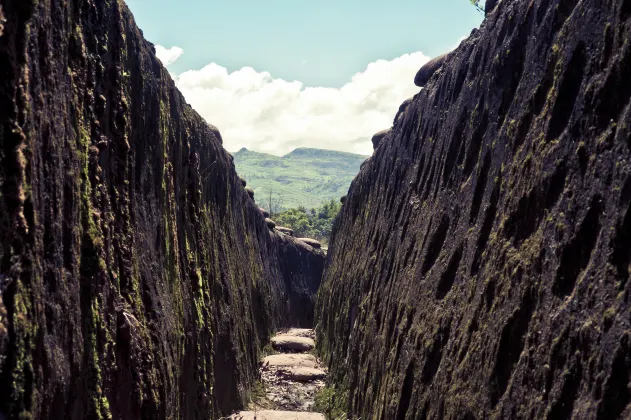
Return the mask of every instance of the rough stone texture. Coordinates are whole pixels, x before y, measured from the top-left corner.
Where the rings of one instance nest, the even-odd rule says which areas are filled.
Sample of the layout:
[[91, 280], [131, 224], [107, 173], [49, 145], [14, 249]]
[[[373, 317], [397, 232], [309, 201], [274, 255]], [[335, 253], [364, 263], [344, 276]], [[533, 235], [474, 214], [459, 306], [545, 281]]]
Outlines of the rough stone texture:
[[277, 247], [276, 255], [279, 259], [281, 274], [285, 282], [285, 288], [287, 292], [286, 301], [288, 318], [287, 322], [294, 327], [310, 328], [314, 327], [314, 317], [315, 297], [320, 287], [326, 256], [322, 250], [306, 246], [302, 242], [291, 236], [272, 231], [269, 235], [274, 236]]
[[276, 223], [272, 220], [266, 217], [265, 222], [269, 229], [274, 229], [276, 227]]
[[298, 241], [304, 242], [306, 244], [312, 247], [317, 249], [321, 248], [321, 243], [318, 241], [314, 239], [308, 238], [298, 238]]
[[284, 233], [285, 235], [294, 236], [294, 231], [293, 229], [280, 226], [277, 226], [276, 229], [278, 231], [281, 233]]
[[373, 145], [373, 149], [376, 150], [379, 146], [383, 140], [391, 134], [391, 128], [390, 128], [378, 132], [378, 133], [374, 134], [371, 140]]
[[260, 211], [264, 218], [268, 218], [270, 217], [270, 213], [266, 210], [262, 208], [259, 208]]
[[[293, 354], [277, 355], [266, 358], [260, 368], [260, 380], [265, 392], [252, 401], [248, 409], [259, 408], [290, 411], [295, 412], [313, 412], [316, 394], [324, 388], [327, 374], [326, 370], [321, 367], [319, 361], [312, 354], [294, 354], [294, 350], [280, 349], [280, 351], [286, 351]], [[279, 333], [276, 337], [294, 338], [299, 337], [313, 337], [316, 333], [311, 329], [292, 329], [288, 331]]]
[[414, 98], [415, 97], [411, 97], [411, 98], [406, 99], [400, 106], [394, 119], [395, 126], [399, 119], [403, 117], [408, 107], [412, 102]]
[[[134, 419], [141, 418], [217, 418], [241, 406], [257, 374], [260, 346], [267, 342], [270, 333], [291, 322], [290, 310], [298, 289], [302, 300], [310, 301], [317, 286], [308, 282], [321, 276], [306, 271], [321, 268], [322, 255], [270, 233], [257, 206], [247, 197], [216, 129], [203, 121], [185, 102], [121, 1], [0, 0], [6, 22], [0, 51], [0, 418]], [[293, 255], [286, 265], [281, 255]], [[294, 273], [301, 277], [293, 284]]]
[[253, 198], [254, 198], [255, 193], [253, 189], [251, 187], [247, 187], [246, 185], [245, 190], [250, 197]]
[[308, 354], [279, 354], [265, 357], [262, 362], [264, 366], [285, 367], [298, 367], [317, 368], [317, 361], [314, 355]]
[[415, 85], [420, 87], [424, 87], [437, 70], [441, 68], [447, 60], [449, 53], [446, 53], [431, 60], [421, 67], [417, 73], [414, 80]]
[[629, 303], [631, 247], [631, 1], [627, 0], [500, 1], [478, 31], [460, 45], [408, 107], [404, 117], [394, 126], [392, 139], [379, 148], [354, 181], [335, 225], [324, 280], [316, 308], [318, 346], [331, 368], [330, 378], [349, 391], [349, 414], [369, 419], [565, 419], [630, 419], [631, 316]]
[[485, 2], [485, 6], [484, 8], [485, 14], [491, 13], [495, 8], [497, 4], [498, 0], [486, 0]]
[[272, 338], [271, 342], [274, 348], [287, 350], [304, 351], [309, 351], [315, 347], [315, 343], [313, 339], [304, 337], [293, 336], [283, 335], [279, 335]]
[[310, 381], [319, 379], [323, 379], [326, 375], [326, 372], [320, 369], [303, 367], [296, 368], [288, 368], [282, 370], [282, 375], [286, 378], [290, 380], [299, 381]]
[[325, 416], [321, 414], [317, 413], [286, 411], [282, 411], [262, 410], [260, 411], [244, 411], [233, 415], [230, 419], [237, 420], [325, 420]]

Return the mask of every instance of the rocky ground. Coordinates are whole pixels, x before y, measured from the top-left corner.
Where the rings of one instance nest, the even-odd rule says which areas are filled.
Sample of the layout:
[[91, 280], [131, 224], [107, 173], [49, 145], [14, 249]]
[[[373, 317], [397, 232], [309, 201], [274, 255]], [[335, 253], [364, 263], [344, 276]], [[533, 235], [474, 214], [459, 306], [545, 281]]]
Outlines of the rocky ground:
[[282, 420], [286, 419], [307, 420], [320, 420], [326, 418], [321, 414], [312, 412], [317, 392], [325, 386], [326, 370], [321, 366], [320, 362], [311, 352], [315, 346], [315, 332], [310, 329], [291, 329], [280, 333], [271, 339], [272, 347], [280, 353], [267, 356], [261, 361], [260, 374], [264, 392], [253, 400], [250, 404], [249, 411], [243, 411], [232, 415], [231, 419], [238, 420]]

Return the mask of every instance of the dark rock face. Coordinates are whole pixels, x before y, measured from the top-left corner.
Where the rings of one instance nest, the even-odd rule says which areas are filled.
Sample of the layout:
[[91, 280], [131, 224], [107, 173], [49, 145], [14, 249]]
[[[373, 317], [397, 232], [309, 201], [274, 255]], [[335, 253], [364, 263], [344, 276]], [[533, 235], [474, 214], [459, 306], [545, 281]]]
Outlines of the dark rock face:
[[373, 149], [376, 150], [384, 139], [386, 139], [391, 133], [391, 129], [385, 129], [373, 135], [373, 136], [371, 140], [373, 145]]
[[289, 321], [290, 325], [302, 328], [312, 328], [314, 324], [314, 316], [315, 296], [320, 286], [325, 262], [325, 253], [321, 250], [306, 246], [295, 238], [274, 231], [273, 235], [278, 245], [278, 253], [280, 257], [281, 270], [283, 277], [286, 281], [285, 285], [288, 293], [287, 300], [287, 311], [290, 317]]
[[325, 276], [316, 307], [319, 346], [331, 366], [331, 377], [349, 391], [349, 414], [363, 418], [386, 419], [584, 418], [597, 419], [631, 418], [631, 322], [629, 301], [631, 249], [631, 45], [631, 1], [502, 1], [480, 28], [445, 60], [441, 73], [432, 78], [393, 128], [392, 138], [375, 152], [353, 183], [334, 229]]
[[310, 238], [298, 238], [298, 240], [314, 248], [318, 248], [317, 249], [321, 248], [321, 243], [318, 241], [314, 239]]
[[274, 227], [280, 232], [286, 234], [293, 237], [294, 233], [293, 229], [284, 227]]
[[257, 374], [258, 350], [272, 332], [303, 315], [300, 308], [293, 314], [295, 299], [310, 302], [318, 285], [323, 256], [269, 232], [260, 211], [243, 188], [217, 130], [202, 120], [186, 103], [134, 23], [122, 1], [53, 2], [29, 0], [0, 0], [4, 22], [0, 49], [0, 418], [136, 419], [141, 418], [217, 418], [242, 405]]
[[[440, 69], [447, 60], [449, 54], [446, 53], [431, 60], [421, 67], [417, 73], [414, 80], [415, 85], [420, 87], [424, 87], [436, 71]], [[401, 107], [405, 108], [405, 101]]]
[[404, 115], [408, 107], [412, 102], [414, 98], [413, 97], [405, 100], [400, 106], [394, 119], [394, 123], [396, 126], [396, 124], [400, 118]]
[[484, 10], [486, 14], [490, 13], [494, 10], [497, 3], [497, 0], [486, 0], [485, 2], [485, 6]]

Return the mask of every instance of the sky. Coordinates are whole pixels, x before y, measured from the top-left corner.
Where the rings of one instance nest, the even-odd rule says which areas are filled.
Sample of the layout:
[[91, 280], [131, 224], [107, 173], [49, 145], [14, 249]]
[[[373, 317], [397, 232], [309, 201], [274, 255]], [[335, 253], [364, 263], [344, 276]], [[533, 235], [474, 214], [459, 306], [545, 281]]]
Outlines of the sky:
[[282, 155], [298, 147], [312, 147], [368, 154], [372, 153], [371, 137], [374, 133], [390, 126], [400, 104], [419, 90], [413, 83], [415, 73], [427, 60], [455, 48], [482, 20], [482, 15], [465, 0], [381, 0], [321, 0], [317, 1], [257, 0], [126, 0], [147, 40], [156, 44], [156, 53], [172, 75], [186, 99], [199, 114], [221, 131], [226, 149], [233, 152], [241, 148]]

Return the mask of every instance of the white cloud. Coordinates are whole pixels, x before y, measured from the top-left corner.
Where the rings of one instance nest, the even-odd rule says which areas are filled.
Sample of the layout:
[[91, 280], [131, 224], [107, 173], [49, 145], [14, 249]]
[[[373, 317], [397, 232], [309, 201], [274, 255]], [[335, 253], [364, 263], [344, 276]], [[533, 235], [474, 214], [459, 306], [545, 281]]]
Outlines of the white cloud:
[[401, 103], [419, 91], [413, 82], [416, 72], [430, 58], [419, 52], [389, 60], [378, 60], [369, 64], [363, 72], [355, 74], [350, 81], [340, 88], [306, 87], [299, 81], [291, 82], [276, 78], [267, 72], [258, 72], [249, 66], [230, 73], [225, 68], [213, 62], [200, 70], [190, 70], [179, 75], [177, 84], [189, 103], [210, 123], [218, 127], [224, 140], [224, 146], [230, 151], [235, 151], [244, 146], [253, 150], [281, 155], [299, 147], [311, 147], [372, 154], [371, 136], [375, 133], [392, 125], [392, 121]]
[[184, 52], [182, 48], [175, 46], [168, 49], [160, 45], [155, 46], [156, 51], [156, 55], [158, 59], [162, 61], [162, 62], [165, 67], [170, 65], [177, 61], [181, 56]]

